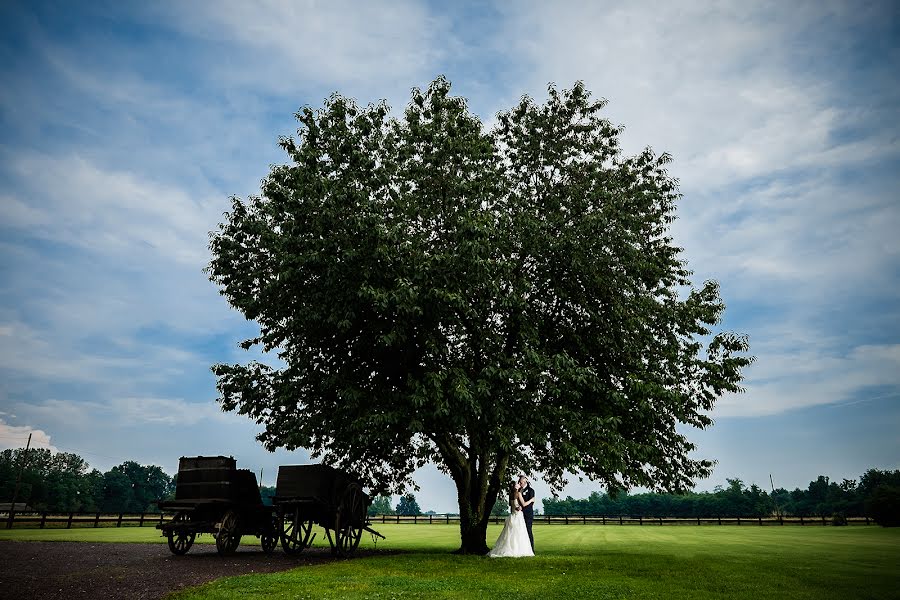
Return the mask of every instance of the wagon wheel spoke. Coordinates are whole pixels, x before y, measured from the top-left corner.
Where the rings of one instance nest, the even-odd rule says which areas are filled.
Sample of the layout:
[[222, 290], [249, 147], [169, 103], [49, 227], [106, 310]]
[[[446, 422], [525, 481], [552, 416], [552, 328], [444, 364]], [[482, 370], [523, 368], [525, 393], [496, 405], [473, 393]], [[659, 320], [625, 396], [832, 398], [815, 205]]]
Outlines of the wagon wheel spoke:
[[228, 510], [222, 518], [216, 537], [216, 544], [217, 550], [220, 555], [225, 555], [233, 553], [239, 545], [241, 536], [238, 531], [238, 517], [234, 510]]
[[184, 528], [190, 521], [189, 515], [183, 511], [179, 511], [173, 518], [172, 523], [173, 527], [168, 531], [167, 538], [169, 548], [172, 553], [176, 555], [184, 555], [191, 547], [195, 539], [195, 533], [186, 531]]
[[281, 521], [278, 515], [273, 513], [268, 525], [269, 525], [268, 529], [261, 534], [260, 538], [261, 546], [264, 553], [269, 554], [273, 552], [277, 546], [279, 541], [279, 533], [281, 525]]
[[310, 519], [305, 519], [298, 505], [292, 509], [284, 512], [281, 519], [281, 541], [283, 550], [289, 554], [296, 554], [309, 546], [313, 523]]
[[336, 520], [335, 539], [335, 551], [343, 557], [353, 553], [358, 548], [365, 522], [365, 515], [364, 496], [358, 485], [352, 483], [347, 489], [341, 502]]

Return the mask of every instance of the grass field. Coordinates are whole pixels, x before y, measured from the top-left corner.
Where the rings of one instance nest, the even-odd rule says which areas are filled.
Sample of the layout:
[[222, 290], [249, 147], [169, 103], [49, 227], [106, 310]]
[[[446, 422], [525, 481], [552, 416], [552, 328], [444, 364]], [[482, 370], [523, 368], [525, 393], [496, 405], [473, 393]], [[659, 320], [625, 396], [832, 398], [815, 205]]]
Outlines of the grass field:
[[[172, 596], [175, 600], [251, 598], [494, 598], [513, 594], [518, 598], [721, 598], [900, 598], [900, 530], [875, 527], [705, 527], [535, 526], [538, 557], [526, 559], [494, 559], [449, 555], [457, 545], [458, 527], [442, 525], [378, 525], [388, 539], [379, 542], [376, 549], [402, 552], [303, 567], [282, 573], [228, 578]], [[0, 530], [0, 539], [135, 542], [163, 541], [152, 527], [90, 530]], [[491, 542], [499, 534], [500, 526], [492, 526], [487, 537]], [[371, 540], [365, 539], [362, 546], [372, 547]], [[199, 539], [212, 542], [208, 535]]]

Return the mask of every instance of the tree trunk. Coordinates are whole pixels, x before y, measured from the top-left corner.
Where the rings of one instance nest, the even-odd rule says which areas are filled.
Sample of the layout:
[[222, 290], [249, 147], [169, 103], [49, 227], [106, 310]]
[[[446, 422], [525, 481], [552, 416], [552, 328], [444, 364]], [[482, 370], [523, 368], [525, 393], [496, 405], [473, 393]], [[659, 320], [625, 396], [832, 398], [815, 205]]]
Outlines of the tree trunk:
[[461, 546], [455, 553], [485, 555], [489, 550], [486, 538], [490, 514], [497, 498], [501, 479], [505, 471], [508, 458], [504, 455], [494, 467], [492, 474], [488, 475], [490, 467], [485, 460], [480, 461], [482, 471], [475, 469], [466, 470], [463, 477], [455, 481], [457, 488], [460, 512], [460, 532]]
[[467, 498], [463, 501], [463, 494], [460, 492], [460, 532], [461, 546], [455, 553], [462, 554], [470, 554], [485, 555], [489, 550], [486, 541], [486, 532], [490, 514], [490, 509], [477, 510]]

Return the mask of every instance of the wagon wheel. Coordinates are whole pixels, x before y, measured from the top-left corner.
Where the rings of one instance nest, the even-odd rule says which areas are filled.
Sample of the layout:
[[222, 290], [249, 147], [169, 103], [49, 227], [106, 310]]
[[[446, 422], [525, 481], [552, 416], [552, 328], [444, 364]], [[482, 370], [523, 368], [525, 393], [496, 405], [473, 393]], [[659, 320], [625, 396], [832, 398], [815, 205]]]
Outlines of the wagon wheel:
[[359, 545], [366, 519], [363, 492], [357, 484], [349, 484], [337, 512], [335, 527], [335, 541], [333, 549], [338, 555], [345, 556], [352, 554]]
[[182, 528], [190, 521], [188, 513], [184, 511], [180, 511], [173, 517], [171, 525], [175, 526], [168, 530], [167, 537], [169, 549], [174, 555], [185, 555], [191, 547], [195, 539], [196, 534], [193, 532], [187, 532]]
[[238, 530], [238, 517], [235, 511], [229, 509], [222, 518], [216, 537], [216, 546], [217, 550], [220, 555], [225, 555], [234, 553], [240, 543], [241, 535]]
[[273, 552], [278, 545], [280, 521], [277, 514], [273, 514], [269, 524], [269, 528], [265, 531], [264, 531], [260, 537], [261, 546], [264, 553], [269, 554]]
[[304, 519], [301, 514], [301, 510], [299, 504], [291, 510], [287, 510], [282, 514], [280, 532], [280, 537], [283, 550], [288, 554], [296, 554], [301, 552], [305, 548], [309, 546], [313, 523], [312, 520]]

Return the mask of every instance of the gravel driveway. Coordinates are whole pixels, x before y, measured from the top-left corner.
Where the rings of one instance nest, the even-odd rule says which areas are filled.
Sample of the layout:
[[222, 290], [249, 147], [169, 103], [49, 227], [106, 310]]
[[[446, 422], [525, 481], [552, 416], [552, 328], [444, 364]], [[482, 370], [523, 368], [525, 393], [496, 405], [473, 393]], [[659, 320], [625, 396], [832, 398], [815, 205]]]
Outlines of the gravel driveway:
[[[327, 549], [309, 549], [296, 556], [288, 556], [279, 547], [272, 555], [265, 555], [256, 547], [249, 547], [228, 557], [218, 557], [214, 545], [196, 544], [186, 556], [173, 556], [164, 544], [58, 542], [22, 542], [0, 541], [0, 600], [56, 599], [77, 600], [81, 598], [140, 599], [156, 599], [181, 588], [198, 585], [221, 577], [252, 573], [266, 573], [286, 570], [300, 566], [336, 560]], [[356, 556], [364, 556], [373, 552], [358, 550]]]

